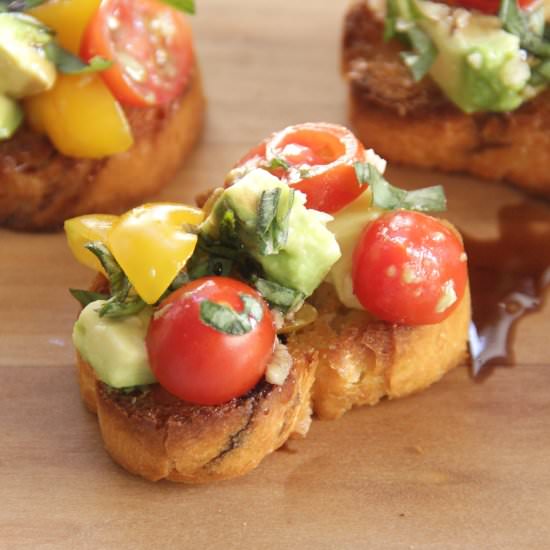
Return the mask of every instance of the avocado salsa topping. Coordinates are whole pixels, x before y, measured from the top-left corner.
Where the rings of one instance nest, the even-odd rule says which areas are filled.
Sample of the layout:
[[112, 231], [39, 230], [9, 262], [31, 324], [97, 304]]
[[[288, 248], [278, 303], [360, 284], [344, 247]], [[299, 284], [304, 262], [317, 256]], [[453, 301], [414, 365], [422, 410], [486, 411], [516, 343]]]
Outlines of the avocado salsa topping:
[[[46, 134], [58, 150], [65, 155], [82, 158], [99, 158], [127, 150], [133, 143], [132, 133], [120, 104], [143, 107], [167, 104], [183, 92], [189, 80], [193, 58], [190, 29], [181, 11], [194, 13], [194, 0], [174, 0], [161, 3], [150, 0], [2, 0], [0, 8], [0, 141], [11, 138], [25, 119], [34, 130]], [[101, 139], [89, 129], [95, 125], [102, 125]]]
[[[385, 322], [414, 325], [439, 323], [452, 313], [464, 295], [467, 275], [465, 255], [459, 235], [447, 224], [422, 212], [444, 210], [446, 198], [440, 186], [406, 192], [393, 186], [384, 178], [385, 161], [370, 150], [365, 150], [349, 130], [337, 125], [311, 123], [290, 127], [271, 136], [245, 156], [231, 172], [231, 185], [213, 191], [202, 209], [171, 203], [146, 204], [121, 216], [87, 215], [65, 221], [68, 243], [77, 260], [104, 275], [92, 290], [70, 290], [83, 307], [73, 332], [74, 345], [102, 382], [118, 389], [158, 382], [174, 396], [199, 404], [219, 404], [248, 392], [263, 376], [271, 383], [283, 384], [293, 361], [283, 345], [286, 335], [316, 321], [316, 309], [306, 301], [325, 282], [333, 285], [343, 307], [365, 309]], [[279, 161], [266, 158], [270, 150], [276, 150]], [[323, 205], [324, 209], [312, 209], [310, 204]]]
[[408, 48], [400, 54], [416, 82], [429, 75], [453, 103], [466, 113], [489, 111], [500, 112], [512, 111], [547, 87], [550, 82], [550, 43], [549, 32], [545, 22], [545, 5], [541, 0], [517, 4], [515, 0], [464, 0], [449, 4], [424, 0], [388, 0], [384, 24], [384, 39], [397, 38]]

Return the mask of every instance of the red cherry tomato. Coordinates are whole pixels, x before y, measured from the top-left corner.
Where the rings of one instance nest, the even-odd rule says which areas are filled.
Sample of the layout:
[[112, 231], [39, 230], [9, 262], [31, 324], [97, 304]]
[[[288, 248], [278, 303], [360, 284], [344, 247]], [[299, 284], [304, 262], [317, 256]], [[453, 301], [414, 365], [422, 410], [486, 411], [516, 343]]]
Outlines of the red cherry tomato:
[[254, 148], [237, 164], [237, 168], [242, 167], [251, 169], [259, 167], [266, 168], [278, 177], [288, 182], [290, 186], [305, 193], [308, 207], [330, 213], [338, 211], [362, 193], [365, 189], [357, 180], [353, 163], [364, 160], [364, 147], [347, 128], [337, 125], [325, 123], [305, 123], [287, 128], [275, 134]]
[[412, 325], [439, 323], [447, 317], [458, 305], [464, 293], [467, 280], [466, 258], [461, 240], [454, 231], [437, 219], [418, 212], [400, 210], [384, 214], [365, 228], [354, 250], [352, 275], [354, 293], [365, 308], [378, 317], [389, 322]]
[[[276, 334], [270, 310], [261, 298], [252, 288], [236, 280], [224, 277], [207, 277], [189, 283], [168, 297], [159, 307], [151, 322], [146, 340], [151, 367], [160, 384], [168, 391], [183, 400], [199, 404], [210, 405], [220, 404], [244, 394], [255, 386], [263, 375], [273, 352]], [[227, 334], [205, 323], [201, 316], [201, 304], [206, 300], [231, 307], [239, 314], [243, 311], [242, 295], [251, 296], [261, 305], [262, 317], [259, 321], [249, 317], [252, 327], [250, 331], [241, 335]]]
[[[455, 0], [453, 1], [449, 1], [448, 3], [454, 6], [460, 6], [469, 9], [474, 9], [486, 13], [490, 14], [494, 14], [498, 13], [500, 6], [500, 0]], [[518, 0], [518, 4], [521, 8], [525, 8], [531, 5], [535, 0]]]
[[181, 94], [189, 81], [193, 58], [191, 30], [183, 14], [157, 0], [103, 0], [99, 8], [86, 29], [81, 46], [81, 55], [86, 61], [98, 55], [113, 62], [113, 67], [100, 73], [114, 95], [121, 103], [137, 106], [146, 106], [167, 104]]

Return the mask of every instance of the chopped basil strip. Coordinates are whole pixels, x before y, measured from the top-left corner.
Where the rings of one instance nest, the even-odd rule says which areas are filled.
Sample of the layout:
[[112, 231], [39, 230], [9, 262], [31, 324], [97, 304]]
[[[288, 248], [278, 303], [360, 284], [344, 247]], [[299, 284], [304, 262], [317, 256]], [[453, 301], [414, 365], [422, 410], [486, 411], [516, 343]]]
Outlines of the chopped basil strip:
[[121, 300], [116, 296], [114, 296], [106, 302], [101, 308], [99, 312], [100, 317], [115, 318], [119, 318], [137, 314], [143, 310], [146, 304], [139, 296], [134, 296], [128, 299]]
[[261, 303], [255, 298], [249, 295], [241, 293], [239, 296], [243, 305], [243, 311], [239, 313], [229, 306], [206, 300], [200, 303], [200, 314], [202, 322], [220, 332], [231, 335], [242, 335], [251, 331], [263, 319], [263, 311]]
[[397, 4], [397, 0], [388, 0], [386, 16], [384, 22], [384, 40], [386, 41], [395, 37], [405, 43], [412, 47], [412, 51], [401, 52], [401, 57], [410, 70], [415, 81], [419, 81], [428, 73], [438, 54], [437, 48], [427, 33], [415, 24], [415, 20], [419, 14], [415, 12], [414, 5], [410, 5], [411, 16], [413, 19], [406, 30], [398, 30], [399, 10]]
[[268, 232], [275, 221], [278, 209], [281, 192], [281, 188], [275, 188], [269, 190], [263, 191], [261, 195], [258, 208], [257, 231], [262, 235]]
[[413, 210], [423, 212], [446, 211], [446, 198], [443, 187], [439, 185], [433, 186], [411, 191], [407, 191], [394, 186], [389, 183], [377, 169], [374, 165], [366, 163], [355, 163], [354, 167], [358, 180], [362, 184], [369, 183], [370, 185], [373, 197], [373, 206], [388, 210], [401, 209]]
[[409, 39], [413, 48], [414, 52], [402, 52], [401, 56], [405, 63], [409, 68], [415, 81], [419, 81], [428, 73], [438, 54], [438, 50], [428, 34], [418, 27], [412, 27], [404, 32]]
[[100, 241], [96, 241], [94, 242], [90, 242], [85, 245], [85, 248], [92, 252], [97, 257], [105, 271], [108, 277], [112, 294], [119, 294], [125, 290], [127, 279], [124, 273], [106, 246]]
[[263, 278], [256, 277], [252, 279], [252, 281], [255, 287], [262, 296], [270, 305], [279, 309], [284, 313], [297, 310], [302, 304], [305, 298], [304, 294], [294, 289], [284, 286], [272, 281], [267, 280]]
[[220, 221], [219, 227], [220, 241], [223, 243], [228, 245], [232, 248], [238, 248], [240, 241], [238, 234], [237, 225], [238, 221], [234, 211], [231, 209], [227, 209]]
[[283, 170], [287, 171], [291, 168], [290, 167], [289, 163], [282, 158], [278, 157], [274, 157], [268, 164], [267, 163], [265, 167], [268, 171], [270, 170], [274, 170], [280, 168], [285, 169]]
[[387, 0], [386, 16], [384, 22], [384, 32], [383, 36], [385, 42], [396, 36], [397, 32], [396, 27], [397, 29], [398, 9], [396, 4], [396, 0]]
[[500, 6], [498, 15], [502, 23], [505, 30], [519, 37], [521, 46], [526, 50], [535, 55], [543, 58], [550, 57], [550, 40], [543, 33], [542, 37], [529, 28], [527, 17], [519, 8], [515, 0], [502, 0]]
[[547, 59], [532, 67], [532, 75], [530, 81], [530, 85], [536, 86], [543, 85], [550, 82], [550, 59]]
[[76, 289], [69, 289], [69, 291], [74, 298], [83, 306], [81, 307], [86, 307], [88, 304], [98, 300], [108, 300], [108, 295], [91, 291]]
[[138, 313], [144, 308], [146, 304], [139, 296], [130, 294], [132, 287], [128, 279], [106, 246], [101, 241], [86, 243], [85, 247], [93, 253], [98, 258], [106, 273], [110, 283], [111, 297], [102, 307], [99, 312], [99, 316], [104, 317], [118, 318], [131, 315]]
[[42, 4], [46, 2], [46, 0], [0, 0], [0, 12], [10, 11], [11, 12], [21, 12], [33, 8]]
[[196, 12], [195, 4], [194, 0], [163, 0], [164, 3], [169, 5], [177, 9], [177, 10], [191, 14], [195, 14]]
[[258, 206], [256, 229], [259, 243], [259, 251], [261, 255], [269, 255], [278, 253], [281, 248], [286, 244], [288, 237], [289, 218], [293, 203], [295, 191], [290, 189], [285, 205], [281, 200], [281, 188], [275, 188], [262, 192]]
[[357, 180], [360, 185], [369, 185], [370, 181], [381, 174], [377, 170], [376, 173], [372, 171], [374, 168], [373, 164], [357, 162], [353, 164]]
[[44, 46], [44, 51], [47, 57], [57, 68], [61, 73], [68, 74], [82, 74], [98, 72], [111, 68], [112, 62], [98, 56], [93, 57], [88, 64], [83, 61], [79, 58], [53, 41]]

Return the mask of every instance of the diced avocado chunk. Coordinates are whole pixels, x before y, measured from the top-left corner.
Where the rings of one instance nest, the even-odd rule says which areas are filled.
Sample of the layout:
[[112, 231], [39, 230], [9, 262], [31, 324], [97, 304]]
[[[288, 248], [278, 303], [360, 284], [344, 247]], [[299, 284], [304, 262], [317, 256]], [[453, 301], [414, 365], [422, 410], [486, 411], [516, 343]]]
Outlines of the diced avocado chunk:
[[355, 295], [353, 291], [352, 269], [353, 255], [355, 248], [364, 229], [368, 224], [378, 218], [384, 211], [372, 206], [372, 197], [370, 191], [366, 190], [355, 200], [335, 214], [334, 219], [328, 225], [329, 230], [335, 235], [342, 252], [341, 258], [335, 263], [326, 280], [332, 284], [341, 303], [349, 308], [364, 309]]
[[[266, 278], [280, 284], [298, 290], [308, 297], [318, 287], [332, 266], [340, 258], [340, 249], [334, 236], [326, 227], [326, 222], [331, 218], [325, 214], [306, 208], [304, 195], [294, 190], [274, 176], [263, 170], [259, 169], [251, 172], [223, 192], [215, 204], [210, 214], [201, 227], [202, 233], [217, 239], [220, 222], [227, 211], [232, 211], [237, 219], [236, 227], [240, 241], [250, 254], [262, 266]], [[285, 225], [285, 218], [288, 214], [288, 234], [285, 242], [275, 252], [266, 252], [259, 234], [259, 225], [260, 203], [263, 192], [271, 192], [280, 189], [276, 219], [281, 225]]]
[[48, 90], [54, 85], [56, 77], [56, 69], [54, 64], [48, 60], [43, 47], [54, 38], [51, 31], [37, 20], [23, 13], [0, 13], [0, 93], [17, 99], [37, 94]]
[[411, 20], [429, 36], [439, 53], [429, 71], [430, 75], [452, 102], [465, 112], [470, 113], [480, 111], [512, 111], [530, 96], [525, 89], [531, 73], [525, 52], [520, 49], [520, 41], [518, 37], [504, 30], [498, 17], [458, 8], [452, 8], [445, 4], [421, 0], [401, 0], [397, 2], [402, 19]]
[[20, 125], [23, 119], [23, 113], [18, 103], [14, 100], [0, 94], [0, 140], [9, 139], [16, 131]]
[[91, 303], [82, 310], [73, 330], [73, 343], [84, 360], [90, 364], [99, 379], [110, 386], [117, 388], [123, 388], [154, 383], [156, 379], [149, 365], [148, 356], [145, 343], [145, 339], [152, 314], [152, 308], [146, 308], [139, 314], [119, 319], [111, 319], [99, 316], [98, 312], [105, 301], [99, 300]]

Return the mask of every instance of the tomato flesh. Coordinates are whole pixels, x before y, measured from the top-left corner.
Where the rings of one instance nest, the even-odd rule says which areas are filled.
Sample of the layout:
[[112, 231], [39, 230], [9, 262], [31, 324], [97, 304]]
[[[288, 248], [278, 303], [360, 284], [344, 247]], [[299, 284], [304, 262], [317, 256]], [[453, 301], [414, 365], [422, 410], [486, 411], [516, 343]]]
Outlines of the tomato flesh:
[[[266, 304], [252, 288], [236, 280], [224, 277], [207, 277], [189, 283], [168, 297], [159, 307], [151, 322], [146, 341], [151, 367], [159, 383], [169, 392], [183, 400], [204, 405], [217, 405], [244, 394], [254, 387], [264, 374], [273, 352], [276, 334], [271, 314]], [[200, 304], [205, 300], [230, 306], [237, 312], [243, 312], [241, 294], [252, 296], [262, 304], [263, 317], [258, 323], [253, 322], [253, 329], [243, 335], [231, 335], [220, 331], [207, 324], [201, 319]]]
[[[497, 14], [499, 10], [500, 6], [500, 0], [458, 0], [449, 2], [452, 5], [460, 6], [469, 9], [473, 9], [489, 14]], [[526, 8], [530, 6], [535, 0], [518, 0], [518, 5], [522, 8]]]
[[439, 220], [421, 213], [409, 211], [394, 211], [386, 214], [366, 226], [354, 250], [352, 274], [354, 293], [366, 309], [383, 320], [394, 323], [414, 325], [439, 323], [451, 314], [458, 305], [464, 294], [467, 281], [467, 271], [466, 258], [461, 240], [453, 230]]
[[113, 61], [113, 67], [100, 73], [108, 86], [119, 101], [128, 105], [140, 106], [163, 105], [169, 103], [182, 93], [189, 81], [193, 59], [191, 30], [183, 14], [156, 0], [104, 0], [86, 28], [81, 47], [81, 55], [87, 61], [97, 55]]
[[251, 169], [260, 167], [268, 169], [272, 173], [306, 195], [307, 199], [306, 207], [330, 213], [335, 213], [360, 195], [365, 189], [357, 180], [354, 167], [355, 162], [364, 161], [364, 147], [348, 129], [338, 125], [323, 123], [306, 123], [288, 127], [272, 136], [254, 148], [237, 164], [237, 168]]

